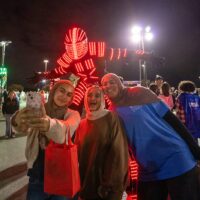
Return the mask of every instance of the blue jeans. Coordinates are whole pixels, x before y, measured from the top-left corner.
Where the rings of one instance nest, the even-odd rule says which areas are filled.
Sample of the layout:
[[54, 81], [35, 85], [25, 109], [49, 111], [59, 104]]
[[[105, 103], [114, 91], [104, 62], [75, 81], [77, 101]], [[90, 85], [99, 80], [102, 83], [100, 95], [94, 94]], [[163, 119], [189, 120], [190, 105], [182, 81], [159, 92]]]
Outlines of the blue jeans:
[[13, 136], [12, 135], [11, 121], [11, 118], [12, 114], [5, 114], [6, 126], [6, 131], [5, 135], [9, 137]]
[[27, 194], [26, 200], [76, 200], [76, 195], [73, 199], [65, 197], [66, 196], [51, 195], [44, 192], [44, 186], [43, 182], [36, 179], [34, 181], [31, 177], [29, 180], [29, 182]]

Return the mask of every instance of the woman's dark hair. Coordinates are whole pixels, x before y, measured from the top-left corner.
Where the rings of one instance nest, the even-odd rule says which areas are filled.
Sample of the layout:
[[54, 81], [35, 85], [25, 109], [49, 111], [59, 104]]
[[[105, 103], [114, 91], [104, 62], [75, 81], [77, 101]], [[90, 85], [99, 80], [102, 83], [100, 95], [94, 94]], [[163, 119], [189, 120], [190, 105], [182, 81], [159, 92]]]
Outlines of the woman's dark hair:
[[159, 90], [158, 86], [154, 83], [150, 83], [149, 88], [149, 89], [155, 93], [157, 95], [159, 95]]
[[170, 85], [166, 82], [164, 82], [161, 87], [162, 93], [164, 96], [169, 96], [170, 94]]
[[181, 81], [178, 86], [178, 89], [184, 92], [194, 92], [196, 88], [196, 86], [194, 82], [186, 80], [182, 81]]

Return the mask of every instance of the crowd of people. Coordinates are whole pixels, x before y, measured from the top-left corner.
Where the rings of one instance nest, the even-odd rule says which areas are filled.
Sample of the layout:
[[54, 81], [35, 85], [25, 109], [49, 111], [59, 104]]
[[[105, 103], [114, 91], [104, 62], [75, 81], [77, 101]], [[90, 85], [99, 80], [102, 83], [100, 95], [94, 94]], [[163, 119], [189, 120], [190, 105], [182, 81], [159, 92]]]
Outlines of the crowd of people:
[[155, 79], [155, 83], [151, 83], [149, 87], [149, 89], [153, 91], [169, 108], [181, 121], [187, 128], [195, 139], [200, 145], [200, 97], [198, 93], [197, 88], [194, 82], [188, 80], [182, 81], [178, 84], [178, 86], [177, 90], [172, 90], [168, 82], [164, 82], [163, 77], [158, 75]]
[[[196, 85], [190, 81], [183, 81], [179, 83], [178, 89], [179, 93], [172, 92], [169, 83], [165, 82], [161, 76], [157, 76], [154, 83], [149, 84], [149, 89], [141, 86], [125, 87], [120, 77], [116, 74], [108, 73], [102, 78], [100, 86], [94, 85], [88, 88], [85, 94], [84, 101], [85, 116], [70, 108], [74, 95], [74, 86], [69, 80], [60, 80], [54, 85], [49, 94], [48, 98], [42, 98], [41, 115], [37, 115], [32, 108], [27, 108], [25, 103], [21, 104], [14, 91], [10, 91], [5, 98], [2, 109], [4, 115], [6, 119], [6, 138], [11, 137], [20, 132], [27, 133], [27, 140], [25, 152], [27, 160], [29, 181], [27, 196], [27, 200], [74, 200], [78, 199], [85, 200], [121, 200], [128, 186], [129, 180], [129, 160], [132, 154], [139, 167], [138, 178], [134, 185], [135, 189], [134, 199], [143, 200], [183, 200], [200, 200], [200, 170], [198, 164], [200, 157], [200, 122], [200, 98], [196, 91]], [[78, 148], [79, 165], [81, 188], [78, 194], [74, 197], [66, 197], [62, 195], [49, 194], [44, 191], [44, 169], [45, 149], [51, 140], [60, 145], [66, 141], [66, 130], [70, 130], [71, 137]], [[105, 96], [110, 100], [110, 104], [106, 107]], [[26, 97], [25, 93], [21, 93], [21, 99], [25, 101]]]

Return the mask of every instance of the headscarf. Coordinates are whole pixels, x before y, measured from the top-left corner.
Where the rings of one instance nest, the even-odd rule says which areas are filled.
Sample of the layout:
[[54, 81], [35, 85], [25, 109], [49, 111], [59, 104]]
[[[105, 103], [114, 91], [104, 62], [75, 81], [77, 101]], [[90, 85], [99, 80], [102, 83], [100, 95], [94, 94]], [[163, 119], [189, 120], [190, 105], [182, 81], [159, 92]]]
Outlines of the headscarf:
[[115, 81], [118, 86], [119, 92], [117, 96], [113, 99], [110, 99], [112, 103], [110, 107], [112, 108], [114, 106], [128, 106], [141, 105], [151, 103], [158, 101], [159, 101], [159, 99], [153, 92], [146, 88], [141, 86], [137, 86], [128, 88], [124, 87], [123, 84], [120, 79], [117, 75], [112, 73], [108, 73], [102, 77], [101, 83], [103, 83], [104, 79], [107, 78], [111, 78]]
[[[55, 84], [51, 90], [48, 98], [48, 102], [45, 105], [46, 114], [50, 117], [52, 118], [61, 119], [61, 120], [63, 119], [69, 105], [66, 105], [61, 107], [55, 106], [54, 99], [55, 92], [57, 89], [59, 87], [66, 84], [72, 87], [73, 88], [74, 88], [73, 84], [68, 80], [61, 80], [59, 81]], [[70, 105], [72, 102], [71, 100]]]
[[[86, 118], [90, 120], [95, 120], [104, 116], [109, 112], [106, 108], [105, 110], [105, 104], [104, 95], [102, 89], [98, 86], [93, 86], [89, 88], [88, 88], [85, 94], [84, 99], [84, 104], [86, 112]], [[88, 99], [87, 97], [90, 90], [94, 88], [96, 88], [100, 91], [101, 95], [101, 104], [98, 110], [94, 111], [91, 112], [88, 105]]]
[[102, 77], [101, 84], [105, 78], [112, 78], [116, 83], [118, 87], [119, 92], [117, 96], [113, 99], [112, 100], [113, 102], [117, 102], [123, 97], [124, 89], [125, 88], [121, 80], [120, 81], [120, 77], [113, 73], [109, 73], [107, 74]]

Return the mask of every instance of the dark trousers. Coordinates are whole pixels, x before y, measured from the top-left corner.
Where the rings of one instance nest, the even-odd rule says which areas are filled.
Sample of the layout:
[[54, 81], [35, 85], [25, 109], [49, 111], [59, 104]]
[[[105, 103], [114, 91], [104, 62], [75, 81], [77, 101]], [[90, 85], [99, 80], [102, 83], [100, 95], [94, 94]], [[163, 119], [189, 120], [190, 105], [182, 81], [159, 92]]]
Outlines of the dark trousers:
[[138, 200], [167, 200], [167, 197], [169, 193], [170, 199], [171, 200], [200, 200], [200, 168], [196, 167], [194, 168], [188, 172], [179, 176], [169, 179], [160, 181], [144, 182], [139, 182], [138, 187]]
[[43, 182], [40, 181], [36, 179], [37, 180], [35, 180], [31, 178], [29, 180], [27, 195], [26, 200], [73, 200], [73, 199], [62, 196], [54, 195], [50, 195], [44, 192], [44, 187]]

